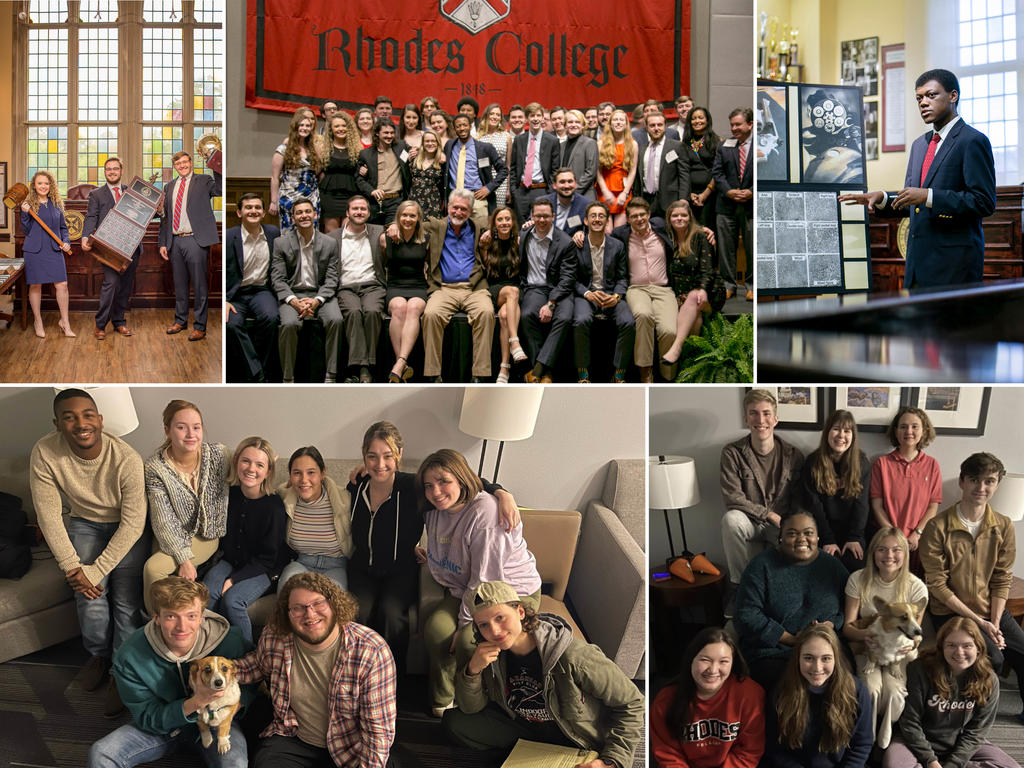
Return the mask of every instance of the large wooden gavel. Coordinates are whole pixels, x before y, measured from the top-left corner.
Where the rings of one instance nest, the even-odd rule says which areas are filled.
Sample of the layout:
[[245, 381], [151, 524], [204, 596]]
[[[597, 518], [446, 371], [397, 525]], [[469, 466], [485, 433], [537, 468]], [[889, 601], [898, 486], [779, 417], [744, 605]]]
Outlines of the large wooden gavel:
[[[3, 199], [4, 205], [10, 209], [15, 210], [26, 200], [29, 193], [29, 189], [27, 185], [20, 183], [14, 183], [9, 190]], [[42, 220], [37, 213], [30, 208], [29, 213], [39, 224], [56, 242], [61, 249], [64, 250], [64, 242]]]

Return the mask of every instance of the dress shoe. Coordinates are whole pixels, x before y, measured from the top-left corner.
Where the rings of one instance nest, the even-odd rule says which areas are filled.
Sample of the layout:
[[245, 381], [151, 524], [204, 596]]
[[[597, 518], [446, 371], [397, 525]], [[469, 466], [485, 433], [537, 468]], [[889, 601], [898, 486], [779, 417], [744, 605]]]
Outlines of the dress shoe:
[[188, 342], [197, 341], [205, 339], [206, 335], [206, 331], [204, 330], [193, 329], [188, 336]]
[[83, 668], [79, 676], [79, 682], [83, 689], [87, 691], [94, 691], [100, 688], [107, 680], [110, 667], [110, 659], [100, 656], [92, 656]]
[[166, 333], [169, 335], [177, 334], [184, 330], [185, 330], [185, 326], [178, 323], [175, 323], [166, 329]]
[[93, 334], [96, 339], [103, 341], [106, 337], [106, 333], [105, 329], [97, 328], [99, 327], [94, 327]]
[[116, 682], [114, 676], [109, 676], [109, 680], [103, 706], [103, 717], [110, 719], [116, 718], [125, 711], [125, 707], [119, 695]]
[[735, 289], [727, 289], [726, 294], [726, 300], [728, 300], [732, 298], [736, 295], [736, 293]]
[[132, 331], [125, 325], [115, 327], [117, 332], [122, 336], [129, 337], [133, 335]]

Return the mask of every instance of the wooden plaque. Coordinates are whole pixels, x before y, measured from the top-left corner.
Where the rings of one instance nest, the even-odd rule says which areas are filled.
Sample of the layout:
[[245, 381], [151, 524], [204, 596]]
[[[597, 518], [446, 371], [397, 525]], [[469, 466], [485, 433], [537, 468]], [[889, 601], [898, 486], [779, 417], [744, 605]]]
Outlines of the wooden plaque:
[[90, 239], [92, 255], [102, 263], [122, 273], [127, 270], [151, 220], [158, 211], [161, 194], [158, 189], [136, 176], [132, 180], [113, 209], [108, 213]]

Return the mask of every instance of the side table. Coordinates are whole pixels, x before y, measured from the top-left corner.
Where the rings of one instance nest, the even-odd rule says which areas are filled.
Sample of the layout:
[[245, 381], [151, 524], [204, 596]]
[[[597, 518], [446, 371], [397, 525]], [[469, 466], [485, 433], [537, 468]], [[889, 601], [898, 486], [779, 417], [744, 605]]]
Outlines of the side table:
[[654, 652], [661, 665], [679, 655], [688, 639], [681, 636], [677, 608], [694, 605], [702, 605], [704, 612], [706, 625], [724, 626], [724, 599], [725, 577], [724, 570], [719, 566], [721, 573], [715, 577], [705, 574], [694, 574], [696, 582], [690, 583], [674, 577], [664, 581], [654, 582], [650, 574], [667, 571], [667, 567], [662, 566], [649, 569], [649, 589], [652, 610], [652, 643]]

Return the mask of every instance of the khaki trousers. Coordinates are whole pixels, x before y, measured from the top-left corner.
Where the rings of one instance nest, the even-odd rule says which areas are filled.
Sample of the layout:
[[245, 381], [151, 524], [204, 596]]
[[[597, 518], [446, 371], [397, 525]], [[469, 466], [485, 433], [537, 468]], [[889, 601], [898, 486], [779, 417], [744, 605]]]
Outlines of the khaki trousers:
[[488, 290], [471, 290], [467, 284], [445, 284], [430, 295], [422, 319], [422, 334], [425, 348], [424, 375], [428, 377], [438, 376], [441, 372], [441, 359], [444, 331], [456, 311], [466, 311], [472, 332], [473, 350], [473, 360], [472, 371], [474, 376], [487, 377], [491, 375], [491, 348], [494, 324], [494, 307]]
[[[634, 362], [639, 367], [654, 366], [654, 338], [656, 333], [659, 357], [670, 348], [675, 339], [677, 303], [673, 290], [666, 286], [637, 285], [627, 288], [626, 300], [635, 320], [636, 332], [634, 350]], [[660, 366], [664, 378], [669, 378], [672, 373], [672, 367]]]
[[[158, 550], [148, 558], [143, 567], [143, 597], [146, 610], [149, 616], [153, 616], [153, 609], [150, 596], [150, 587], [156, 581], [174, 574], [178, 569], [172, 557]], [[219, 544], [219, 539], [208, 540], [192, 536], [191, 547], [193, 553], [192, 564], [197, 567], [205, 562], [217, 552]], [[155, 537], [153, 545], [158, 546]]]

